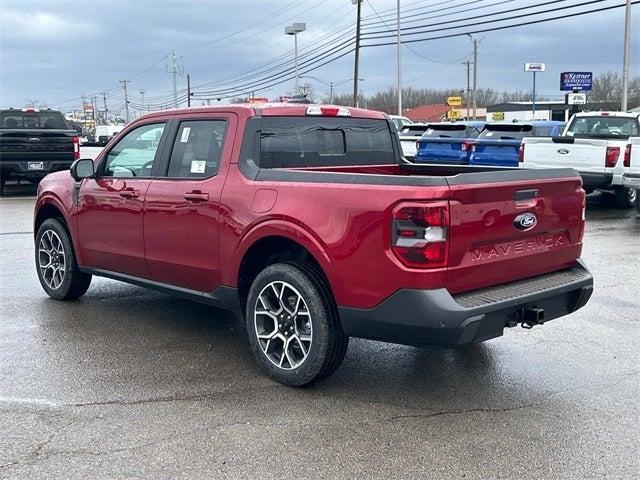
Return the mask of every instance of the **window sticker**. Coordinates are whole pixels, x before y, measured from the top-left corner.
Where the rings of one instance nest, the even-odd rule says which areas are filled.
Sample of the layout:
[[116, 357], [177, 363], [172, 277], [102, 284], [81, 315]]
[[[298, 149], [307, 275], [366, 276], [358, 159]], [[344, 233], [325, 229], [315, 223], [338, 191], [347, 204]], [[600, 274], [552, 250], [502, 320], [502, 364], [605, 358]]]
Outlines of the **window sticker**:
[[494, 132], [492, 131], [488, 131], [486, 134], [486, 136], [490, 137], [493, 136]]
[[185, 127], [182, 132], [181, 139], [181, 143], [185, 143], [189, 141], [188, 140], [190, 135], [190, 127]]
[[192, 161], [191, 163], [191, 167], [190, 172], [193, 173], [200, 174], [205, 173], [206, 163], [206, 161]]
[[430, 129], [427, 129], [426, 133], [427, 135], [431, 135], [432, 134], [434, 130], [432, 128], [428, 128]]

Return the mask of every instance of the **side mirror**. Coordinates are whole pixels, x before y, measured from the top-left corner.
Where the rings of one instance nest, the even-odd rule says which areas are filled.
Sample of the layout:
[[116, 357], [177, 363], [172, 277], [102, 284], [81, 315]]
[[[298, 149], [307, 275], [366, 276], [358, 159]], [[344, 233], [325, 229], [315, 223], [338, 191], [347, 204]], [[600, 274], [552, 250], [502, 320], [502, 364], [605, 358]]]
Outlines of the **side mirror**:
[[93, 178], [95, 175], [95, 170], [93, 160], [89, 159], [79, 159], [74, 161], [70, 168], [70, 172], [72, 177], [77, 181], [87, 178]]

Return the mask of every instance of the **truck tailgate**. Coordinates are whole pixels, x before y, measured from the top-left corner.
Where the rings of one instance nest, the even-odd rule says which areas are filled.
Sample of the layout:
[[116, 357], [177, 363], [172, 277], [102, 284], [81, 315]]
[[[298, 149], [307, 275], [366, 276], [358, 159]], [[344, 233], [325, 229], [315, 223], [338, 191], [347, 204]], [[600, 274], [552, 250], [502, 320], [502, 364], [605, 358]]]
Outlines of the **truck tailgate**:
[[449, 179], [451, 193], [450, 202], [450, 247], [447, 287], [452, 294], [513, 281], [571, 267], [580, 255], [584, 224], [583, 217], [584, 193], [581, 187], [581, 179], [572, 168], [552, 170], [539, 170], [540, 174], [536, 179], [535, 170], [458, 175]]
[[570, 138], [563, 140], [541, 137], [525, 137], [523, 141], [524, 149], [524, 166], [528, 168], [547, 168], [570, 167], [582, 172], [599, 173], [605, 173], [605, 160], [608, 141], [595, 139], [576, 139]]

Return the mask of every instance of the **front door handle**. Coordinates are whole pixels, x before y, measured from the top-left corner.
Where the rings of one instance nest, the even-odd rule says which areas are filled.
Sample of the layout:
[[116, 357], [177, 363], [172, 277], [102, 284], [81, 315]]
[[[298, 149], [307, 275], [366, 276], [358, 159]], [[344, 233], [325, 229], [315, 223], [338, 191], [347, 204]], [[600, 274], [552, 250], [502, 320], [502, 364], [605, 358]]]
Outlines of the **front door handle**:
[[197, 202], [206, 201], [209, 199], [209, 194], [198, 191], [191, 191], [193, 192], [188, 192], [184, 194], [184, 198], [189, 201], [193, 202]]
[[139, 197], [139, 191], [132, 188], [128, 188], [119, 192], [119, 195], [124, 198], [135, 198]]

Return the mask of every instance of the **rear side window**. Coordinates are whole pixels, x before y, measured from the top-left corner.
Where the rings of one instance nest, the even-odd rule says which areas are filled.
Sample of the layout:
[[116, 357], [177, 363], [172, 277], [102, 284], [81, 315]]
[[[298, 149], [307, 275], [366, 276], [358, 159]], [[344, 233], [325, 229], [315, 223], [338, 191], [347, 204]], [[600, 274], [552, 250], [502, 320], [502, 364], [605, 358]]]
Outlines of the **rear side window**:
[[539, 137], [545, 137], [556, 136], [560, 135], [563, 129], [563, 125], [552, 125], [550, 126], [546, 125], [544, 126], [540, 126], [535, 128], [534, 132], [534, 136]]
[[67, 129], [69, 128], [62, 114], [58, 112], [32, 112], [11, 111], [0, 113], [0, 127], [10, 129]]
[[217, 171], [227, 126], [226, 120], [197, 120], [181, 122], [174, 143], [169, 164], [168, 177], [179, 178], [205, 178], [214, 175]]
[[265, 117], [263, 121], [260, 143], [260, 167], [265, 168], [313, 167], [330, 166], [377, 165], [396, 163], [392, 140], [392, 133], [386, 121], [382, 120], [337, 118], [287, 117]]
[[515, 124], [513, 125], [487, 125], [484, 131], [477, 137], [481, 139], [506, 140], [519, 140], [527, 136], [531, 136], [533, 128], [532, 125], [521, 125]]

